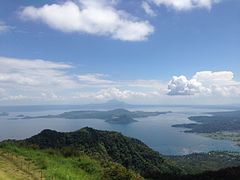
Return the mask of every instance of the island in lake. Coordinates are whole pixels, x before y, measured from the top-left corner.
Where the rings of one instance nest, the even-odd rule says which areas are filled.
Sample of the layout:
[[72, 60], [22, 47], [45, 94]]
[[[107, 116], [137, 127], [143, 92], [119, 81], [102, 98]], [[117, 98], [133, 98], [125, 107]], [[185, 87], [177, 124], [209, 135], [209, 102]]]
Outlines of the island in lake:
[[225, 112], [219, 112], [207, 113], [211, 115], [209, 116], [193, 116], [188, 118], [195, 123], [173, 125], [173, 127], [176, 127], [187, 128], [189, 129], [184, 131], [187, 133], [196, 133], [209, 137], [216, 139], [224, 139], [233, 141], [240, 146], [240, 111], [229, 111]]
[[77, 111], [65, 112], [61, 114], [57, 115], [37, 116], [33, 117], [27, 116], [28, 117], [24, 117], [21, 119], [26, 119], [45, 118], [57, 118], [76, 119], [100, 119], [104, 120], [109, 123], [120, 124], [127, 124], [135, 122], [137, 122], [138, 121], [134, 119], [137, 118], [141, 118], [153, 116], [157, 116], [163, 114], [171, 113], [171, 111], [159, 112], [158, 111], [154, 112], [134, 111], [130, 111], [123, 109], [114, 109], [116, 110], [102, 111]]

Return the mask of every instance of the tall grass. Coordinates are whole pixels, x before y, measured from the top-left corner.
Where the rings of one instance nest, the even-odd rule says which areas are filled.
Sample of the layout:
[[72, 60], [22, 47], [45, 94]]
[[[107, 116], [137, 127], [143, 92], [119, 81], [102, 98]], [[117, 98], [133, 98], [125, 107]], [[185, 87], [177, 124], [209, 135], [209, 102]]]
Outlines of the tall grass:
[[20, 146], [15, 143], [9, 142], [1, 144], [0, 148], [4, 149], [4, 150], [17, 155], [22, 156], [27, 160], [31, 160], [38, 168], [42, 170], [45, 179], [49, 179], [74, 180], [78, 179], [85, 180], [100, 180], [104, 173], [103, 169], [99, 162], [83, 154], [77, 157], [65, 157], [56, 151], [50, 150], [39, 150], [31, 148]]
[[104, 160], [94, 159], [83, 153], [70, 148], [54, 150], [52, 149], [47, 149], [43, 150], [36, 147], [27, 146], [18, 142], [12, 141], [6, 141], [0, 144], [0, 149], [6, 152], [11, 153], [18, 156], [24, 157], [26, 161], [32, 162], [42, 173], [44, 179], [49, 180], [55, 179], [64, 180], [119, 180], [140, 180], [143, 178], [134, 172], [125, 168], [121, 165], [117, 163], [111, 162], [102, 162]]

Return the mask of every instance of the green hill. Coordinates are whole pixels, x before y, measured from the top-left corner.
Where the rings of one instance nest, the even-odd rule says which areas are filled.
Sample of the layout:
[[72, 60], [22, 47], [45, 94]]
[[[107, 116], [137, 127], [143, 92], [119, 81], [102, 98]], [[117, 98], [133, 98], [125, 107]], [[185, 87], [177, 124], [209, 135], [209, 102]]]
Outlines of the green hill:
[[[111, 162], [105, 162], [89, 156], [82, 152], [78, 152], [74, 151], [69, 148], [57, 149], [40, 149], [36, 147], [27, 145], [22, 142], [12, 141], [5, 141], [0, 144], [0, 161], [4, 159], [2, 167], [0, 163], [0, 178], [5, 177], [9, 179], [23, 180], [27, 179], [32, 180], [42, 179], [50, 180], [54, 179], [61, 180], [103, 180], [139, 180], [143, 178], [141, 176], [117, 163]], [[6, 159], [5, 157], [6, 155], [11, 158]], [[38, 174], [38, 178], [36, 178]]]
[[139, 140], [127, 137], [119, 133], [115, 132], [103, 131], [97, 130], [90, 128], [84, 128], [75, 132], [63, 133], [50, 130], [44, 130], [39, 134], [28, 139], [22, 142], [39, 147], [41, 149], [45, 149], [49, 148], [62, 150], [67, 148], [71, 150], [73, 154], [79, 152], [83, 152], [92, 157], [102, 160], [115, 162], [120, 164], [127, 168], [131, 169], [140, 174], [144, 177], [149, 177], [153, 178], [167, 175], [172, 174], [170, 175], [180, 174], [181, 170], [164, 158], [157, 152], [154, 151]]
[[[37, 179], [33, 177], [44, 177], [40, 179], [57, 179], [66, 180], [70, 179], [93, 180], [140, 180], [144, 178], [149, 179], [160, 180], [206, 180], [210, 179], [217, 180], [221, 179], [225, 180], [232, 179], [237, 179], [239, 172], [239, 168], [234, 168], [231, 166], [239, 166], [239, 161], [240, 157], [238, 153], [222, 152], [216, 152], [195, 154], [184, 156], [176, 156], [164, 157], [150, 148], [140, 141], [136, 139], [127, 137], [117, 132], [101, 131], [86, 127], [77, 131], [64, 133], [51, 130], [45, 130], [38, 134], [28, 139], [19, 141], [13, 140], [4, 141], [0, 143], [0, 161], [6, 165], [0, 167], [0, 178], [3, 177], [9, 178], [22, 176], [31, 179]], [[228, 167], [227, 169], [220, 169]]]

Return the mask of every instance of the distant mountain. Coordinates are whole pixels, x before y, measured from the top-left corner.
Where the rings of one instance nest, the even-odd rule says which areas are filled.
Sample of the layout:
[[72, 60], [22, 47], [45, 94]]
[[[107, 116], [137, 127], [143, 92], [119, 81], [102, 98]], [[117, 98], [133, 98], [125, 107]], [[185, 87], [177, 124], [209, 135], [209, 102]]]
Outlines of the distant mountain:
[[114, 106], [120, 108], [122, 108], [128, 106], [132, 106], [129, 104], [125, 103], [125, 102], [114, 99], [113, 99], [111, 100], [110, 100], [102, 104], [104, 107], [104, 105], [107, 106]]
[[166, 175], [175, 175], [181, 173], [181, 170], [172, 164], [158, 153], [154, 151], [142, 142], [136, 139], [127, 137], [122, 135], [121, 133], [96, 130], [88, 127], [82, 129], [75, 132], [63, 133], [55, 131], [49, 130], [44, 130], [39, 134], [28, 139], [22, 142], [33, 145], [42, 149], [52, 148], [55, 149], [59, 149], [67, 147], [72, 147], [77, 151], [86, 153], [91, 156], [102, 159], [105, 161], [112, 161], [118, 163], [139, 173], [144, 177], [149, 178], [156, 178], [162, 177]]

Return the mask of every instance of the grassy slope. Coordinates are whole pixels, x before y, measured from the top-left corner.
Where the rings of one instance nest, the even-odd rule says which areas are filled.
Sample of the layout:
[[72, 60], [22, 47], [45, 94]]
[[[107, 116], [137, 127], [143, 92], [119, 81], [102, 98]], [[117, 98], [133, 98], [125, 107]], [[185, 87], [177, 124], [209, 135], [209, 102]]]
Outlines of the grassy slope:
[[0, 150], [0, 179], [5, 180], [24, 180], [41, 179], [41, 171], [29, 161], [28, 161], [23, 158], [19, 156], [16, 156], [12, 154], [8, 153], [5, 151]]
[[[115, 163], [111, 163], [103, 165], [100, 161], [95, 160], [84, 154], [80, 154], [77, 156], [65, 157], [57, 151], [50, 149], [44, 150], [40, 150], [33, 147], [27, 147], [12, 141], [10, 142], [5, 142], [0, 144], [0, 180], [24, 180], [41, 179], [41, 170], [45, 179], [58, 179], [65, 180], [63, 179], [73, 180], [78, 179], [85, 180], [96, 180], [100, 179], [109, 180], [139, 180], [143, 178], [130, 171], [120, 165]], [[229, 166], [235, 166], [239, 165], [239, 154], [226, 152], [213, 152], [210, 154], [194, 154], [186, 156], [176, 157], [173, 160], [177, 161], [177, 164], [191, 174], [199, 173], [205, 170], [215, 170]], [[175, 178], [167, 177], [162, 179], [187, 180], [199, 177], [202, 180], [205, 174], [192, 177], [191, 176], [183, 177], [180, 176]], [[236, 175], [237, 171], [230, 170], [230, 175], [226, 176], [227, 177], [231, 175]], [[219, 174], [215, 174], [216, 178], [213, 178], [214, 180], [219, 178]], [[206, 177], [212, 174], [207, 173]]]
[[67, 133], [62, 133], [50, 130], [44, 130], [39, 134], [23, 141], [6, 141], [0, 144], [1, 147], [11, 153], [15, 153], [33, 161], [36, 165], [38, 167], [42, 169], [46, 178], [51, 177], [58, 179], [107, 179], [131, 179], [142, 178], [135, 173], [138, 173], [147, 178], [154, 178], [179, 175], [182, 171], [169, 160], [162, 157], [159, 153], [154, 151], [137, 139], [129, 138], [117, 132], [101, 131], [90, 128], [84, 128], [78, 131]]
[[[74, 157], [65, 157], [58, 152], [51, 150], [41, 150], [23, 146], [17, 143], [13, 142], [6, 142], [1, 144], [0, 150], [6, 152], [12, 156], [14, 155], [16, 158], [16, 162], [20, 162], [19, 158], [22, 157], [30, 162], [31, 166], [39, 168], [35, 171], [39, 174], [41, 170], [46, 180], [50, 179], [73, 180], [77, 179], [86, 180], [114, 179], [141, 179], [141, 177], [132, 172], [128, 171], [127, 169], [120, 165], [115, 163], [109, 164], [103, 167], [101, 162], [92, 159], [84, 154]], [[7, 171], [2, 167], [0, 165], [0, 171], [1, 173], [0, 179], [8, 179], [4, 177], [8, 177], [11, 179], [15, 179], [11, 175], [13, 171], [18, 173], [19, 169], [14, 168], [13, 166], [9, 166], [9, 171]], [[35, 175], [28, 178], [21, 178], [23, 179], [40, 179], [35, 177]], [[23, 175], [27, 175], [29, 172], [29, 170], [25, 168]], [[33, 168], [30, 168], [31, 173]], [[21, 176], [16, 175], [17, 178]], [[22, 166], [26, 166], [26, 164]]]

